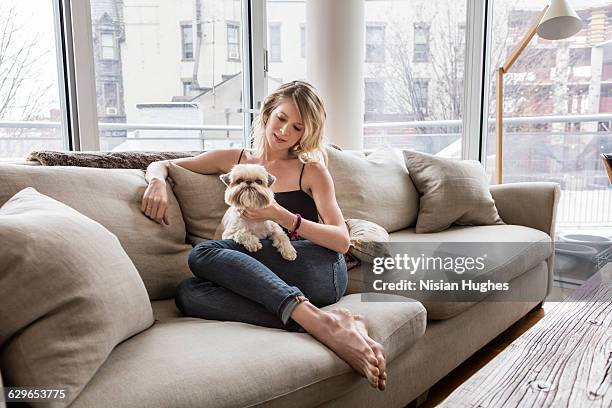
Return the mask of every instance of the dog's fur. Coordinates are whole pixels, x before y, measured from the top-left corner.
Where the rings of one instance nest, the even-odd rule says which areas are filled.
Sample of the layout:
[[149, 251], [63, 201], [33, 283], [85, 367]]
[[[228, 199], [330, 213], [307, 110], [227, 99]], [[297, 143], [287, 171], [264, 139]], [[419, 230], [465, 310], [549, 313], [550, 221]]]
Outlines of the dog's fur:
[[233, 167], [230, 172], [219, 177], [227, 187], [225, 194], [225, 201], [230, 207], [225, 214], [222, 221], [224, 229], [222, 239], [232, 239], [243, 246], [250, 252], [256, 252], [262, 248], [261, 239], [271, 238], [273, 246], [277, 248], [283, 258], [287, 260], [296, 260], [297, 254], [288, 237], [277, 223], [269, 220], [263, 221], [253, 221], [241, 218], [239, 211], [247, 209], [258, 209], [268, 207], [274, 203], [274, 194], [270, 188], [275, 181], [275, 177], [268, 173], [263, 166], [254, 164], [238, 164]]

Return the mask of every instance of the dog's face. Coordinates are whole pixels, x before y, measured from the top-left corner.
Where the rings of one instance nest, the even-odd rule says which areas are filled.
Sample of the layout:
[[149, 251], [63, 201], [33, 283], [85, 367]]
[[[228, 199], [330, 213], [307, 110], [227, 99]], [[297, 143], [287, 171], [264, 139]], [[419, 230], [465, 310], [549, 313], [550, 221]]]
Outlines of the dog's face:
[[265, 208], [273, 203], [274, 194], [270, 188], [275, 181], [275, 177], [267, 172], [264, 166], [253, 164], [238, 164], [233, 167], [230, 173], [221, 175], [220, 178], [227, 187], [225, 194], [225, 201], [228, 205], [233, 206], [239, 209], [258, 208]]

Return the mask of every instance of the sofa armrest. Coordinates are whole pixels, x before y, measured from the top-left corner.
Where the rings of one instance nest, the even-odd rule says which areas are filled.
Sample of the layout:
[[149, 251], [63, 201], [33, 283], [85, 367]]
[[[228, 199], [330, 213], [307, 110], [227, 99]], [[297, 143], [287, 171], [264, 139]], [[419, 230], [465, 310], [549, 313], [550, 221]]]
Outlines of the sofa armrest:
[[537, 229], [546, 233], [554, 240], [555, 234], [556, 213], [560, 195], [560, 188], [557, 183], [547, 182], [527, 182], [523, 183], [517, 183], [493, 185], [489, 188], [492, 195], [499, 213], [505, 224], [521, 225]]

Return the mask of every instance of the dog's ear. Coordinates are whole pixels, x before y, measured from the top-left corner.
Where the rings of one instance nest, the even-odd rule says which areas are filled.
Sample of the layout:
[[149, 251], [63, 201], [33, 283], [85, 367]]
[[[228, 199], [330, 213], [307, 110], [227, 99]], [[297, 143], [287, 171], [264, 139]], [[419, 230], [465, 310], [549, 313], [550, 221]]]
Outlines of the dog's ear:
[[221, 174], [219, 177], [222, 182], [227, 186], [230, 186], [231, 180], [230, 172], [226, 174]]
[[268, 175], [268, 187], [271, 187], [274, 183], [276, 180], [276, 179], [273, 175], [269, 174]]

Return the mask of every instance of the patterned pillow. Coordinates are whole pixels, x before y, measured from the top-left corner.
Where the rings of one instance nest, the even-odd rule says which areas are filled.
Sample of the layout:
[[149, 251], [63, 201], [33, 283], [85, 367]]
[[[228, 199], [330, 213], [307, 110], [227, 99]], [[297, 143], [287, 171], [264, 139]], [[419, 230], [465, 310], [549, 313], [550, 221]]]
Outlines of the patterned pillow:
[[69, 166], [84, 167], [107, 168], [140, 169], [145, 170], [149, 164], [156, 161], [169, 160], [194, 156], [203, 152], [196, 151], [176, 152], [155, 152], [139, 151], [117, 152], [71, 152], [49, 151], [34, 151], [29, 154], [27, 160], [37, 162], [44, 166]]

